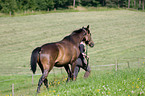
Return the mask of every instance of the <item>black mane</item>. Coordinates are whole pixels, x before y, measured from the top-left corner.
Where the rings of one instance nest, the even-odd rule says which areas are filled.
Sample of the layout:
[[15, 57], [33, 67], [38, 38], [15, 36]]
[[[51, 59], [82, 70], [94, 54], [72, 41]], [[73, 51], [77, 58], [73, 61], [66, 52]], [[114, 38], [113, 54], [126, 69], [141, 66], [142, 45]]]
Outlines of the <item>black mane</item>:
[[78, 29], [78, 30], [73, 31], [71, 35], [75, 34], [83, 32], [82, 31], [82, 29]]
[[73, 31], [71, 34], [63, 38], [63, 41], [65, 39], [69, 41], [73, 41], [72, 35], [81, 33], [82, 31], [82, 29], [78, 29], [78, 30]]

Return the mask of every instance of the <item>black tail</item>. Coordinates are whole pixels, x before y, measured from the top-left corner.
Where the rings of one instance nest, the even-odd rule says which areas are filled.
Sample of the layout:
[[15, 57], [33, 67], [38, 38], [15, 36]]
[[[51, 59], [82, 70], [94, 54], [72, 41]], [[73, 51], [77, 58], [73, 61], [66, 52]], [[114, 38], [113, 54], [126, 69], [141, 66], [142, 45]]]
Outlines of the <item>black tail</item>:
[[32, 52], [31, 57], [31, 62], [30, 60], [31, 65], [31, 69], [33, 73], [34, 74], [35, 74], [37, 65], [37, 59], [38, 55], [41, 50], [41, 47], [39, 47], [35, 48]]

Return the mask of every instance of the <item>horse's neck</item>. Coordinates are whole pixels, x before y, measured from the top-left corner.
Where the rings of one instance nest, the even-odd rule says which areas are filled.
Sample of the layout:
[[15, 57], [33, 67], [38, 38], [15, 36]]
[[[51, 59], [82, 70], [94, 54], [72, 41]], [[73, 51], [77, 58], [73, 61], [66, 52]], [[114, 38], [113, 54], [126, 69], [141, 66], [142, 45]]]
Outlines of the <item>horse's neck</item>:
[[78, 47], [83, 38], [83, 32], [80, 33], [76, 34], [74, 34], [72, 35], [73, 41]]

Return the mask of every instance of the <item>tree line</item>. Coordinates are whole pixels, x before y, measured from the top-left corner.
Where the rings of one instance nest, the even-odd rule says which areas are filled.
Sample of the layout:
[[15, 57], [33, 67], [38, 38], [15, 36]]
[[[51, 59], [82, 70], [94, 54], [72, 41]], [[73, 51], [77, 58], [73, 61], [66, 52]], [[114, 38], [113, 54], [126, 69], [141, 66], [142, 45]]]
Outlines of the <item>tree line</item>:
[[12, 12], [13, 15], [15, 12], [29, 10], [38, 11], [43, 10], [41, 11], [46, 11], [56, 9], [64, 9], [69, 7], [70, 6], [80, 6], [97, 7], [109, 7], [118, 8], [116, 7], [131, 8], [140, 9], [144, 10], [144, 2], [145, 0], [0, 0], [0, 12], [7, 13]]

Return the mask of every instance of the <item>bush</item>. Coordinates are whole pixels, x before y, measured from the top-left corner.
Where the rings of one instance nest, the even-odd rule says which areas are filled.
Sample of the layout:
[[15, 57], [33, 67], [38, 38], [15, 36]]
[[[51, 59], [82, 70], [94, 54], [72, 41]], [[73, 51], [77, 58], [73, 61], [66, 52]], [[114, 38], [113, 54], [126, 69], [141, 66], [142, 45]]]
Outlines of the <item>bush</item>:
[[16, 0], [1, 0], [1, 8], [2, 6], [1, 10], [3, 13], [7, 13], [11, 12], [11, 13], [13, 16], [16, 10], [17, 12], [17, 5]]
[[106, 0], [106, 6], [110, 8], [113, 8], [111, 7], [116, 8], [117, 6], [118, 1], [116, 0]]

